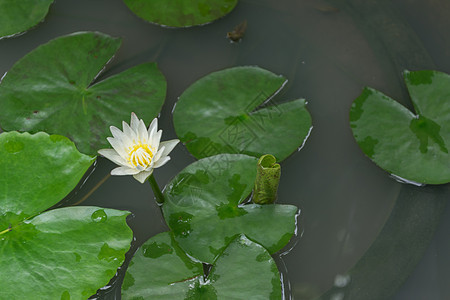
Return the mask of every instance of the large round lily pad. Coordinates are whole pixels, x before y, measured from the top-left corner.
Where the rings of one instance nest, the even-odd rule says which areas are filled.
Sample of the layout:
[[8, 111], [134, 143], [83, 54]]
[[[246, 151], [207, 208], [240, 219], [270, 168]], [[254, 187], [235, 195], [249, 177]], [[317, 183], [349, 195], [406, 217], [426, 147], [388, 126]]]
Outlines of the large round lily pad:
[[47, 14], [50, 6], [53, 2], [53, 0], [2, 0], [0, 3], [0, 38], [12, 36], [16, 34], [21, 33], [27, 30], [41, 22]]
[[122, 299], [188, 299], [192, 300], [201, 299], [281, 299], [281, 289], [280, 276], [275, 263], [269, 253], [260, 245], [251, 241], [242, 235], [235, 238], [219, 257], [206, 278], [201, 263], [196, 262], [189, 258], [176, 243], [172, 236], [171, 232], [165, 232], [149, 239], [135, 254], [128, 269], [123, 283], [122, 294]]
[[163, 0], [124, 0], [125, 3], [131, 11], [144, 20], [161, 25], [173, 27], [188, 27], [196, 25], [206, 24], [224, 16], [233, 10], [239, 0], [173, 0], [169, 1]]
[[376, 90], [369, 88], [364, 89], [363, 93], [353, 102], [350, 114], [350, 123], [355, 139], [365, 154], [379, 166], [388, 172], [408, 181], [429, 184], [440, 184], [450, 182], [450, 101], [450, 76], [444, 73], [433, 71], [415, 71], [413, 72], [405, 72], [405, 79], [416, 113], [416, 115], [394, 100]]
[[73, 143], [66, 137], [41, 133], [31, 135], [27, 133], [8, 132], [0, 134], [0, 267], [0, 299], [17, 299], [18, 295], [23, 299], [86, 299], [99, 288], [107, 284], [123, 261], [133, 236], [125, 220], [129, 212], [93, 207], [81, 207], [63, 208], [42, 212], [64, 198], [77, 184], [94, 159], [78, 152]]
[[72, 142], [63, 136], [51, 135], [42, 132], [32, 135], [28, 133], [7, 132], [0, 134], [0, 232], [11, 224], [16, 223], [32, 216], [54, 205], [65, 197], [78, 183], [87, 170], [91, 166], [95, 159], [86, 155], [79, 153]]
[[178, 101], [174, 110], [174, 124], [177, 135], [191, 153], [197, 158], [202, 158], [221, 153], [242, 153], [258, 157], [265, 154], [273, 154], [280, 162], [303, 145], [311, 129], [311, 118], [305, 107], [306, 103], [303, 99], [280, 103], [273, 98], [287, 82], [285, 78], [258, 67], [245, 66], [227, 69], [209, 74], [196, 82], [183, 92]]
[[249, 156], [238, 154], [223, 154], [200, 160], [190, 165], [180, 172], [166, 187], [164, 192], [165, 200], [163, 207], [164, 218], [174, 233], [175, 238], [182, 248], [190, 255], [204, 262], [212, 263], [234, 237], [239, 234], [244, 234], [254, 241], [260, 243], [271, 253], [278, 251], [286, 245], [294, 234], [296, 227], [296, 217], [298, 210], [296, 206], [271, 204], [261, 205], [244, 203], [251, 192], [255, 181], [257, 159]]
[[120, 40], [100, 33], [92, 32], [83, 32], [60, 37], [40, 46], [18, 61], [7, 73], [0, 84], [0, 126], [6, 131], [16, 130], [33, 132], [42, 131], [66, 136], [73, 140], [81, 152], [94, 155], [98, 149], [109, 147], [106, 138], [110, 135], [109, 126], [120, 127], [123, 120], [128, 120], [133, 110], [143, 119], [150, 120], [157, 116], [165, 99], [166, 89], [166, 80], [154, 63], [146, 63], [136, 66], [118, 74], [97, 82], [95, 80], [120, 46]]
[[0, 281], [2, 285], [0, 292], [0, 299], [17, 299], [18, 294], [23, 299], [86, 299], [95, 294], [96, 290], [106, 285], [115, 274], [118, 267], [123, 263], [126, 253], [129, 249], [132, 238], [132, 233], [125, 220], [129, 212], [93, 207], [72, 207], [52, 210], [19, 224], [14, 224], [11, 230], [6, 232], [0, 232], [0, 246], [1, 252], [0, 269]]

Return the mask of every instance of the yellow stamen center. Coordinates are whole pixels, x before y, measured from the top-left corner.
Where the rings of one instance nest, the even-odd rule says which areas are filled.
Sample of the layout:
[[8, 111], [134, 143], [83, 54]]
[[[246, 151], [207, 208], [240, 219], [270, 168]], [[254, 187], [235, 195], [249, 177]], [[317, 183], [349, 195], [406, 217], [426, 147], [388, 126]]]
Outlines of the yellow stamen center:
[[128, 148], [128, 162], [134, 166], [135, 167], [141, 166], [141, 167], [145, 169], [146, 168], [151, 164], [153, 156], [153, 151], [154, 151], [153, 147], [152, 147], [147, 144], [142, 144], [139, 142], [133, 146]]

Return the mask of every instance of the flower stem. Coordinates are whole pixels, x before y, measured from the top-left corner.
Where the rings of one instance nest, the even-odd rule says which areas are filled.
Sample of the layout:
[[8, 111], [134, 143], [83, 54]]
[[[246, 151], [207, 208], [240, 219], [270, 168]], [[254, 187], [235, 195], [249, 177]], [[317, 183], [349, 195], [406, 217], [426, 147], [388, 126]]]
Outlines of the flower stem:
[[1, 231], [0, 234], [1, 235], [10, 231], [11, 231], [11, 228], [8, 228], [8, 229]]
[[157, 203], [159, 204], [163, 204], [164, 202], [164, 197], [153, 175], [154, 174], [151, 174], [148, 180], [150, 184], [152, 189]]
[[110, 173], [109, 173], [99, 181], [84, 197], [80, 200], [73, 204], [71, 205], [74, 206], [79, 205], [82, 203], [89, 197], [105, 182], [111, 177]]

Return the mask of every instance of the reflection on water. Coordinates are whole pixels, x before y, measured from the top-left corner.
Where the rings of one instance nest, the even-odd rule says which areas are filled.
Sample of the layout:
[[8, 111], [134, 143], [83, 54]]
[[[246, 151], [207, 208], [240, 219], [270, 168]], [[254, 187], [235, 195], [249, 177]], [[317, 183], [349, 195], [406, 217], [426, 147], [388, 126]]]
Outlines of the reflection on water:
[[390, 175], [392, 178], [400, 183], [407, 184], [409, 184], [420, 187], [425, 186], [425, 184], [416, 182], [406, 179], [394, 174], [390, 174]]
[[[370, 286], [370, 297], [377, 299], [377, 291], [388, 290], [395, 294], [395, 299], [449, 299], [450, 290], [443, 278], [449, 278], [450, 262], [447, 255], [449, 249], [448, 232], [449, 209], [445, 210], [444, 220], [425, 257], [420, 261], [437, 221], [428, 222], [420, 237], [410, 239], [411, 243], [404, 246], [404, 256], [410, 260], [394, 269], [387, 268], [383, 273], [383, 281], [365, 282], [354, 274], [349, 277], [348, 272], [371, 246], [382, 229], [397, 202], [408, 207], [408, 199], [413, 199], [417, 207], [426, 207], [437, 216], [441, 206], [427, 206], [427, 201], [443, 202], [438, 198], [449, 195], [448, 186], [416, 187], [396, 182], [363, 155], [353, 138], [348, 123], [348, 113], [352, 102], [366, 85], [376, 88], [410, 108], [411, 104], [401, 78], [403, 69], [435, 68], [450, 74], [450, 36], [446, 33], [450, 23], [450, 3], [445, 0], [421, 1], [405, 0], [330, 1], [308, 0], [242, 0], [230, 15], [207, 26], [176, 30], [147, 24], [132, 14], [120, 0], [57, 0], [52, 6], [44, 23], [21, 37], [0, 40], [0, 74], [6, 72], [14, 62], [39, 45], [55, 37], [77, 31], [94, 30], [122, 38], [123, 46], [99, 80], [143, 62], [156, 61], [168, 82], [168, 95], [159, 120], [167, 139], [176, 138], [171, 119], [173, 107], [179, 95], [196, 80], [213, 71], [240, 65], [257, 65], [289, 78], [285, 88], [276, 98], [282, 101], [300, 98], [307, 99], [314, 129], [304, 147], [282, 163], [282, 174], [279, 191], [279, 203], [295, 204], [303, 210], [299, 229], [305, 232], [296, 246], [282, 259], [286, 264], [286, 272], [278, 259], [281, 272], [289, 279], [290, 287], [286, 287], [295, 299], [313, 299], [332, 287], [340, 290], [328, 299], [352, 299], [350, 289], [357, 283], [360, 290]], [[135, 216], [128, 221], [137, 238], [133, 250], [150, 237], [167, 229], [148, 184], [141, 185], [129, 176], [108, 178], [83, 204], [130, 210]], [[171, 162], [154, 174], [162, 186], [188, 164], [194, 160], [181, 144], [174, 149]], [[97, 168], [71, 202], [75, 203], [84, 197], [115, 166], [100, 158]], [[245, 35], [239, 43], [230, 43], [225, 34], [243, 20], [248, 20]], [[100, 299], [113, 299], [120, 296], [119, 283], [100, 292]], [[398, 261], [388, 245], [376, 252], [381, 261]], [[401, 244], [403, 235], [393, 236], [388, 232], [385, 237], [386, 245]], [[369, 264], [372, 269], [362, 271], [368, 276], [379, 264]], [[421, 228], [421, 224], [407, 224], [406, 229]], [[411, 222], [427, 221], [402, 215]], [[408, 210], [409, 214], [420, 216], [421, 211]], [[401, 288], [410, 272], [414, 272], [410, 280]]]

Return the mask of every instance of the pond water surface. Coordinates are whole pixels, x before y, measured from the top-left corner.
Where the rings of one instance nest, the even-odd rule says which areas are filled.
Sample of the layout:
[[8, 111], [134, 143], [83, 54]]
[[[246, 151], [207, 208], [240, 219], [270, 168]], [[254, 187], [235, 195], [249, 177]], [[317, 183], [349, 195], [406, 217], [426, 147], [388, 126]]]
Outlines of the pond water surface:
[[[409, 0], [349, 0], [345, 1], [289, 0], [242, 0], [231, 14], [209, 25], [185, 29], [169, 29], [147, 23], [132, 14], [120, 0], [56, 0], [45, 21], [27, 33], [18, 37], [0, 40], [0, 73], [7, 72], [14, 62], [39, 45], [59, 36], [78, 31], [98, 31], [123, 39], [123, 45], [101, 77], [107, 77], [144, 62], [156, 61], [168, 81], [168, 94], [160, 116], [160, 126], [164, 131], [163, 139], [176, 138], [172, 122], [172, 109], [179, 95], [192, 83], [208, 73], [233, 66], [256, 65], [287, 77], [290, 81], [275, 101], [306, 98], [313, 121], [313, 130], [304, 147], [282, 163], [282, 176], [279, 192], [279, 202], [297, 205], [301, 210], [299, 221], [299, 235], [296, 246], [278, 260], [279, 266], [290, 282], [285, 284], [287, 299], [315, 299], [332, 288], [322, 299], [413, 299], [450, 299], [450, 208], [445, 206], [450, 194], [450, 185], [418, 187], [398, 182], [365, 157], [354, 140], [349, 126], [348, 115], [351, 103], [366, 85], [376, 88], [410, 108], [411, 104], [401, 77], [402, 70], [434, 69], [450, 73], [450, 2], [446, 0], [415, 1]], [[135, 216], [129, 221], [136, 238], [135, 247], [156, 234], [167, 230], [149, 184], [142, 185], [130, 177], [110, 177], [84, 200], [85, 196], [115, 167], [108, 161], [99, 158], [96, 170], [71, 201], [75, 203], [83, 199], [83, 204], [130, 210]], [[171, 162], [154, 174], [161, 187], [195, 159], [180, 145], [173, 152]], [[225, 34], [245, 19], [249, 25], [246, 34], [240, 43], [230, 43]], [[120, 299], [121, 271], [113, 286], [100, 292], [98, 299]]]

